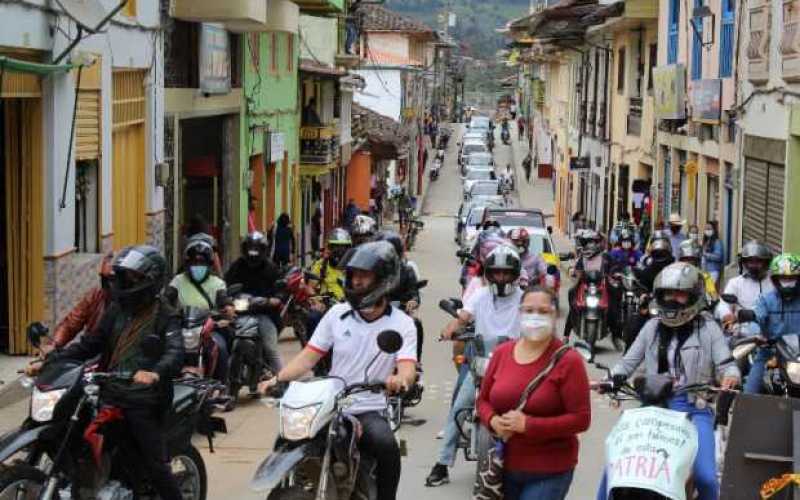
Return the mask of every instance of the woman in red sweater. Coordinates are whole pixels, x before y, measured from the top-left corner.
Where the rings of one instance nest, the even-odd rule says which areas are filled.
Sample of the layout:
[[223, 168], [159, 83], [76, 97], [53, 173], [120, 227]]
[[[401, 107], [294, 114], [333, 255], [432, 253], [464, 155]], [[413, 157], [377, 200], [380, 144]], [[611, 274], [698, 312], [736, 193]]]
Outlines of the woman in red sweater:
[[505, 467], [504, 492], [506, 500], [558, 500], [566, 498], [578, 457], [578, 443], [577, 434], [587, 430], [590, 423], [590, 394], [588, 378], [582, 357], [572, 349], [566, 352], [547, 376], [528, 398], [523, 411], [515, 411], [522, 394], [529, 382], [549, 364], [553, 354], [563, 343], [555, 337], [556, 310], [554, 296], [546, 289], [534, 287], [524, 293], [521, 304], [521, 336], [516, 342], [508, 342], [496, 349], [492, 357], [482, 384], [478, 404], [480, 418], [499, 438], [505, 441], [504, 452]]

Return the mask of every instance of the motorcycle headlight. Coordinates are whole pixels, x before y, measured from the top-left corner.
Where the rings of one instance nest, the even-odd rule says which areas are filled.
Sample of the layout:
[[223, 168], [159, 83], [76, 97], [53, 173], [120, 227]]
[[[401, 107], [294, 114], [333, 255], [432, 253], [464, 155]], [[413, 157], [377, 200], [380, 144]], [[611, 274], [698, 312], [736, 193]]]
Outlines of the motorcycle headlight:
[[234, 307], [237, 313], [238, 312], [245, 312], [249, 310], [249, 299], [245, 298], [239, 298], [234, 300]]
[[800, 362], [786, 362], [786, 372], [790, 382], [796, 385], [800, 385]]
[[199, 348], [202, 329], [202, 326], [198, 326], [196, 327], [183, 329], [182, 335], [183, 333], [184, 349], [187, 351], [195, 351]]
[[594, 296], [590, 296], [586, 298], [586, 303], [587, 307], [592, 308], [597, 308], [599, 305], [600, 301], [599, 297]]
[[34, 388], [31, 399], [31, 417], [34, 421], [41, 422], [49, 422], [53, 417], [54, 410], [58, 402], [66, 393], [68, 389], [62, 389], [43, 392], [38, 389]]
[[296, 441], [310, 438], [312, 425], [317, 414], [322, 404], [315, 405], [297, 409], [281, 406], [281, 427], [280, 432], [282, 437], [291, 441]]

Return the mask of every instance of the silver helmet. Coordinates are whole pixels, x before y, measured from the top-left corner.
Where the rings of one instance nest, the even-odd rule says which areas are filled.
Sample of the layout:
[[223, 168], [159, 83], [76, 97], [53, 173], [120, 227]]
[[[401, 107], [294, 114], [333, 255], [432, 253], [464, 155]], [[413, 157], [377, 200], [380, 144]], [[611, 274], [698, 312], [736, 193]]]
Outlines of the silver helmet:
[[[519, 255], [515, 249], [508, 245], [503, 244], [498, 246], [489, 253], [484, 264], [484, 270], [486, 279], [490, 284], [491, 289], [494, 295], [498, 297], [503, 297], [510, 294], [519, 279], [521, 272], [521, 261]], [[512, 280], [507, 283], [500, 283], [495, 280], [492, 271], [499, 271], [501, 270], [510, 271], [513, 276]]]
[[[668, 327], [678, 327], [686, 324], [694, 319], [706, 306], [704, 282], [698, 268], [685, 262], [677, 262], [669, 265], [660, 272], [654, 281], [654, 292], [656, 303], [658, 307], [660, 321]], [[685, 304], [674, 300], [667, 300], [669, 292], [685, 292], [688, 296], [688, 300]]]
[[688, 239], [681, 242], [679, 249], [679, 260], [682, 262], [687, 262], [696, 266], [699, 265], [702, 259], [703, 252], [701, 247], [697, 241], [692, 239]]

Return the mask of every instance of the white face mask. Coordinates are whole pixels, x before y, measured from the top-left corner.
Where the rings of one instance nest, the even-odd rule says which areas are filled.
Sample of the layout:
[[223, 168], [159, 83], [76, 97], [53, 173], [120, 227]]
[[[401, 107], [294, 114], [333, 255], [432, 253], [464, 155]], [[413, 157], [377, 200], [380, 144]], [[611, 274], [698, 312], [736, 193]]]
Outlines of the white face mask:
[[778, 280], [782, 288], [793, 288], [797, 285], [797, 280], [795, 279], [780, 279]]
[[552, 316], [546, 314], [534, 313], [522, 313], [520, 317], [521, 332], [521, 336], [530, 340], [539, 341], [545, 340], [553, 335], [553, 321]]
[[712, 237], [714, 233], [713, 230], [705, 230], [704, 233], [706, 237]]
[[625, 249], [629, 249], [633, 246], [632, 245], [630, 241], [623, 241], [622, 244], [622, 248]]

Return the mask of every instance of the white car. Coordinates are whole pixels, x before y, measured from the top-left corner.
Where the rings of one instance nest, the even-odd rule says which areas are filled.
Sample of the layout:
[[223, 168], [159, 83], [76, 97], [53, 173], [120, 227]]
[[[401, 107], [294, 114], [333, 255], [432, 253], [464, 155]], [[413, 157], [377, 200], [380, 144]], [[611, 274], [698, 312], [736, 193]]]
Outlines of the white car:
[[501, 189], [499, 181], [495, 180], [476, 180], [470, 187], [469, 191], [466, 191], [465, 197], [469, 198], [470, 197], [480, 195], [484, 196], [488, 195], [492, 196], [501, 195]]
[[475, 152], [464, 157], [464, 168], [468, 169], [473, 166], [485, 166], [494, 167], [494, 162], [493, 157], [491, 153], [487, 153]]
[[463, 164], [465, 157], [470, 155], [474, 153], [485, 153], [490, 154], [488, 147], [485, 142], [479, 140], [471, 139], [471, 140], [462, 144], [461, 150], [459, 153], [459, 164]]
[[496, 180], [496, 175], [492, 169], [478, 169], [474, 168], [467, 171], [467, 172], [462, 178], [462, 193], [465, 197], [471, 190], [473, 185], [478, 181]]

